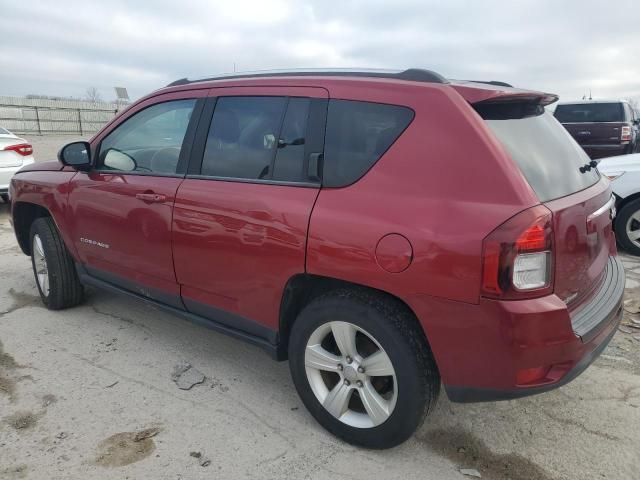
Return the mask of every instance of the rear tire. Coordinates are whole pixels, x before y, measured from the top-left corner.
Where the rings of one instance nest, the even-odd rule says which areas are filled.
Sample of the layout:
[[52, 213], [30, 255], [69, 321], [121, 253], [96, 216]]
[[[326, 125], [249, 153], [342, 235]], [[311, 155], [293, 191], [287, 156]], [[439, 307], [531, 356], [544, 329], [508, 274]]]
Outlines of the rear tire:
[[30, 239], [32, 264], [38, 290], [43, 302], [48, 309], [57, 310], [77, 306], [83, 299], [83, 287], [79, 280], [73, 260], [59, 234], [53, 220], [49, 217], [43, 217], [35, 220], [31, 226]]
[[[421, 328], [412, 313], [402, 303], [362, 290], [340, 290], [317, 298], [304, 308], [292, 327], [289, 345], [290, 368], [295, 386], [304, 404], [315, 419], [330, 432], [347, 442], [369, 448], [380, 449], [393, 447], [407, 440], [421, 424], [436, 402], [440, 387], [440, 377]], [[351, 337], [340, 332], [353, 331], [354, 343], [343, 339]], [[353, 356], [346, 354], [349, 342], [353, 347]]]
[[636, 199], [626, 204], [619, 212], [615, 220], [614, 226], [617, 240], [624, 249], [629, 253], [640, 257], [640, 199]]

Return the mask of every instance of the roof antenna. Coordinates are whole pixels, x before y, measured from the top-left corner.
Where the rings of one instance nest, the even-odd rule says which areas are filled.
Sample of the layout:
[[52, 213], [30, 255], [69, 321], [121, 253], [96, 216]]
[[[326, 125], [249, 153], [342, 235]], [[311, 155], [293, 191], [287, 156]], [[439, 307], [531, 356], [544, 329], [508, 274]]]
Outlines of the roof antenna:
[[592, 100], [592, 96], [591, 89], [589, 91], [589, 100]]
[[237, 63], [233, 62], [233, 72], [236, 73], [236, 64]]

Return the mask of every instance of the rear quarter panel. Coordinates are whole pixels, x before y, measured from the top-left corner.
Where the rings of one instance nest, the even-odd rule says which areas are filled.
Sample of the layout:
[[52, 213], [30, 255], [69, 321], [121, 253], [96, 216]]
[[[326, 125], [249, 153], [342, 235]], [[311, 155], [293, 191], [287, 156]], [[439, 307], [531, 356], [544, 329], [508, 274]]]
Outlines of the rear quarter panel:
[[[454, 89], [446, 86], [414, 86], [410, 83], [387, 90], [376, 84], [369, 87], [349, 88], [347, 81], [329, 87], [331, 97], [403, 105], [415, 109], [415, 119], [398, 140], [366, 175], [353, 185], [343, 188], [322, 188], [310, 221], [307, 267], [309, 273], [333, 277], [383, 290], [402, 298], [412, 307], [412, 298], [430, 296], [478, 304], [481, 273], [481, 250], [484, 237], [506, 219], [526, 208], [539, 203], [527, 182], [472, 108]], [[409, 267], [400, 273], [388, 273], [379, 266], [375, 257], [376, 246], [381, 238], [390, 233], [398, 233], [408, 239], [413, 248], [413, 258]]]

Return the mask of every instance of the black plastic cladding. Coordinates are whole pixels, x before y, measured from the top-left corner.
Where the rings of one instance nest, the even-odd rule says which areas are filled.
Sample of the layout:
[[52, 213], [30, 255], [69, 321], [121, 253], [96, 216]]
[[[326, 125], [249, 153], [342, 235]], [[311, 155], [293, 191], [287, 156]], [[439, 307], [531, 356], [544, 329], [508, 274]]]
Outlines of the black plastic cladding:
[[261, 78], [276, 77], [307, 76], [331, 76], [354, 77], [362, 77], [385, 78], [421, 82], [446, 84], [450, 82], [446, 78], [435, 72], [424, 69], [413, 68], [394, 73], [358, 71], [299, 71], [301, 72], [291, 71], [256, 73], [225, 75], [221, 76], [192, 80], [185, 78], [180, 79], [171, 83], [166, 87], [178, 86], [207, 81], [233, 79]]

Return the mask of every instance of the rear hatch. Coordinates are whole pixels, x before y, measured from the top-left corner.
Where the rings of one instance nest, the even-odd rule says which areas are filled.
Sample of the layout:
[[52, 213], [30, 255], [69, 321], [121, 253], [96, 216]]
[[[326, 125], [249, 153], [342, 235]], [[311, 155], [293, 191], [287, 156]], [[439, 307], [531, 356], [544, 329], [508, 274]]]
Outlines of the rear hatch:
[[613, 103], [588, 103], [562, 104], [557, 106], [554, 115], [563, 125], [580, 145], [615, 145], [621, 143], [622, 126], [627, 125], [624, 120], [624, 113], [622, 103], [611, 102]]
[[602, 179], [596, 168], [580, 169], [591, 162], [588, 156], [550, 112], [544, 110], [544, 96], [525, 100], [521, 97], [510, 99], [506, 91], [502, 98], [475, 103], [474, 107], [481, 116], [519, 168], [542, 204], [552, 212], [553, 220], [554, 292], [571, 308], [577, 307], [595, 291], [603, 278], [614, 239], [611, 224], [611, 192], [608, 181]]

